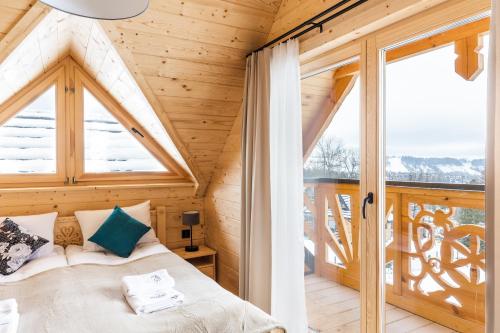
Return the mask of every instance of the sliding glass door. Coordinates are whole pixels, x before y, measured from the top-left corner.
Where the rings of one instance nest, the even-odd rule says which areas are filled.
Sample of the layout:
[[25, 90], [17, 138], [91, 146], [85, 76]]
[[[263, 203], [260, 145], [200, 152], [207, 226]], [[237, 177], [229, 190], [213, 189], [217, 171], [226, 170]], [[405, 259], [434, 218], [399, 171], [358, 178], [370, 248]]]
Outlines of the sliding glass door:
[[304, 74], [302, 91], [305, 163], [304, 167], [305, 268], [308, 318], [311, 332], [361, 332], [368, 333], [391, 332], [485, 332], [485, 292], [487, 267], [485, 261], [485, 204], [486, 78], [489, 42], [489, 2], [448, 1], [362, 38], [303, 65]]
[[379, 181], [378, 224], [380, 260], [380, 288], [385, 289], [381, 296], [381, 328], [388, 332], [485, 332], [485, 288], [486, 284], [485, 239], [485, 172], [487, 81], [487, 57], [489, 45], [489, 13], [481, 14], [454, 21], [420, 34], [410, 33], [406, 38], [379, 49], [379, 147]]

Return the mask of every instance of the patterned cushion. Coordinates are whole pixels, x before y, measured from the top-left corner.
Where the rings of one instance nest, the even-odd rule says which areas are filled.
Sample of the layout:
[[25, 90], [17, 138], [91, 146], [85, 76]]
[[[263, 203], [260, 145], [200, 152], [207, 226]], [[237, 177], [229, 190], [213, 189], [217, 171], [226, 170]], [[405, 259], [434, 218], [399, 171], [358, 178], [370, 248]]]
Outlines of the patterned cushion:
[[41, 247], [49, 242], [48, 240], [39, 236], [33, 234], [28, 230], [18, 225], [8, 218], [0, 224], [0, 274], [5, 275], [9, 275], [15, 272]]

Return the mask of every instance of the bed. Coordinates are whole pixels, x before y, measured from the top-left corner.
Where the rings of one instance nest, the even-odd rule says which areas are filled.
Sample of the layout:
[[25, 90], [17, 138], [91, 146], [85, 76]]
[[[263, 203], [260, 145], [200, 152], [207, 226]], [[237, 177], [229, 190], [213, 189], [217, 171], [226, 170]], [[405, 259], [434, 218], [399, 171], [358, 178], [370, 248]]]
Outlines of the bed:
[[[90, 255], [79, 248], [82, 242], [80, 227], [75, 217], [62, 217], [57, 220], [54, 230], [56, 243], [67, 248], [68, 261], [74, 265], [52, 269], [15, 282], [4, 282], [0, 288], [0, 299], [13, 298], [17, 300], [21, 317], [18, 333], [31, 332], [161, 332], [284, 332], [279, 323], [258, 308], [242, 300], [226, 290], [175, 254], [159, 244], [144, 245], [136, 249], [130, 260], [117, 261], [115, 257], [103, 253]], [[142, 316], [135, 315], [123, 297], [120, 285], [121, 277], [125, 275], [148, 273], [165, 267], [176, 281], [176, 289], [185, 294], [185, 301], [181, 306]], [[167, 228], [165, 215], [161, 207], [151, 212], [152, 224], [161, 242], [165, 243], [167, 239]]]

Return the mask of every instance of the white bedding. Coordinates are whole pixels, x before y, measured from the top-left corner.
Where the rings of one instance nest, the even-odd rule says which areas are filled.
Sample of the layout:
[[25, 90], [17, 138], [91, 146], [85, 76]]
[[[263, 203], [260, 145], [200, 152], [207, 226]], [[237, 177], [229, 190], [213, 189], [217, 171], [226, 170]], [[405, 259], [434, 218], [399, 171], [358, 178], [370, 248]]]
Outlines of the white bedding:
[[106, 251], [85, 251], [82, 246], [70, 245], [66, 248], [66, 255], [68, 264], [72, 266], [76, 265], [87, 264], [108, 265], [110, 266], [121, 265], [153, 255], [172, 252], [159, 242], [155, 243], [150, 243], [138, 244], [132, 253], [128, 258], [123, 258]]
[[52, 253], [39, 258], [34, 259], [28, 262], [24, 265], [18, 270], [14, 273], [6, 276], [0, 275], [0, 284], [22, 281], [23, 280], [43, 272], [57, 268], [68, 266], [68, 264], [64, 252], [64, 248], [56, 244]]
[[[266, 333], [282, 326], [268, 315], [249, 303], [244, 301], [227, 291], [174, 253], [163, 253], [146, 257], [121, 265], [106, 266], [98, 265], [78, 265], [55, 269], [0, 288], [0, 299], [13, 298], [17, 300], [20, 316], [18, 333], [66, 333], [70, 332], [87, 333], [134, 333], [138, 332], [187, 333]], [[120, 280], [123, 276], [147, 273], [166, 268], [175, 281], [176, 289], [185, 295], [184, 301], [181, 305], [161, 311], [137, 317], [124, 298]]]

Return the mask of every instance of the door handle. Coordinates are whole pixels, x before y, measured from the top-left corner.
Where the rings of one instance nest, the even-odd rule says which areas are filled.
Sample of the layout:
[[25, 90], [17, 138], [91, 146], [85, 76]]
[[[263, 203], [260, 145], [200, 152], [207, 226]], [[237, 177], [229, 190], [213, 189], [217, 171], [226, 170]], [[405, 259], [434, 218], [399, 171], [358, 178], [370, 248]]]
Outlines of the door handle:
[[362, 211], [362, 215], [363, 219], [366, 219], [366, 204], [373, 204], [374, 200], [374, 194], [371, 192], [370, 191], [364, 199], [363, 202]]

